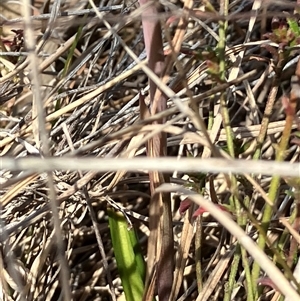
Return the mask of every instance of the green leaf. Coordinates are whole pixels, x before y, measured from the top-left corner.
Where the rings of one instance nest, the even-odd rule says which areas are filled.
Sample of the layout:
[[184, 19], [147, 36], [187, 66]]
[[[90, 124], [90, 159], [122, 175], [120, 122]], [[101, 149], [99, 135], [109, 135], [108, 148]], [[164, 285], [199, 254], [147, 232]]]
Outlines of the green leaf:
[[294, 33], [296, 37], [299, 37], [300, 35], [300, 28], [299, 28], [297, 20], [294, 18], [287, 18], [287, 20], [289, 27], [293, 33]]
[[138, 301], [142, 300], [144, 289], [145, 266], [136, 235], [133, 229], [128, 229], [128, 225], [124, 216], [119, 212], [117, 212], [112, 209], [108, 209], [109, 222], [111, 237], [118, 269], [126, 298], [126, 301]]

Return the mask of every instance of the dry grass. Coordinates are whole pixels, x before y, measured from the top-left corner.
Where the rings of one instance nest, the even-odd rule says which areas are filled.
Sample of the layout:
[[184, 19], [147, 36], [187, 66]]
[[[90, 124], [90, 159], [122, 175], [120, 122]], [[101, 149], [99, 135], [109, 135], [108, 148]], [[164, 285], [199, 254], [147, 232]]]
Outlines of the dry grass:
[[[293, 12], [296, 1], [230, 1], [225, 53], [226, 77], [224, 81], [212, 73], [215, 53], [219, 40], [219, 18], [212, 12], [203, 12], [205, 0], [192, 4], [199, 11], [184, 12], [180, 1], [161, 1], [164, 11], [158, 17], [162, 23], [165, 53], [174, 63], [165, 78], [159, 81], [147, 66], [141, 24], [141, 9], [136, 1], [113, 2], [95, 1], [102, 16], [95, 15], [87, 0], [52, 1], [50, 6], [42, 1], [33, 1], [34, 10], [20, 11], [28, 2], [24, 0], [21, 5], [4, 0], [0, 4], [0, 138], [1, 165], [0, 238], [0, 300], [123, 300], [122, 288], [114, 258], [107, 218], [107, 205], [123, 211], [137, 231], [145, 259], [147, 255], [148, 219], [150, 194], [145, 143], [159, 132], [167, 133], [169, 165], [161, 165], [161, 171], [169, 171], [171, 182], [181, 186], [172, 190], [172, 212], [176, 268], [171, 300], [251, 300], [246, 274], [256, 260], [271, 278], [276, 274], [280, 287], [265, 286], [257, 293], [258, 282], [254, 276], [253, 292], [261, 300], [280, 300], [279, 290], [293, 298], [294, 293], [288, 282], [297, 263], [299, 236], [298, 207], [300, 184], [288, 176], [300, 175], [299, 161], [300, 147], [295, 135], [298, 129], [300, 78], [299, 50], [292, 51], [282, 66], [270, 52], [270, 46], [277, 51], [281, 46], [264, 38], [264, 34], [271, 32], [271, 16], [284, 17], [283, 11]], [[168, 98], [168, 110], [140, 121], [140, 92], [148, 93], [148, 78], [152, 79]], [[191, 206], [185, 215], [179, 214], [180, 205], [179, 194], [187, 195], [187, 187], [217, 204], [230, 205], [231, 227], [226, 213], [208, 205], [209, 217], [191, 217], [198, 207]], [[181, 30], [184, 34], [180, 53], [172, 56], [170, 41]], [[235, 160], [229, 156], [227, 126], [233, 132]], [[263, 253], [245, 237], [258, 241], [259, 230], [267, 245]], [[290, 105], [286, 104], [286, 98], [297, 103], [290, 126], [291, 134], [287, 128]], [[225, 126], [221, 101], [224, 96], [231, 124]], [[176, 164], [176, 159], [195, 156], [194, 166]], [[256, 159], [273, 161], [272, 171], [265, 169]], [[108, 164], [117, 156], [126, 172]], [[177, 18], [189, 17], [186, 28], [179, 28]], [[271, 219], [262, 222], [267, 203], [271, 209]], [[191, 201], [204, 205], [206, 200], [191, 195]], [[286, 151], [283, 146], [282, 132], [288, 133]], [[261, 283], [270, 283], [270, 279], [261, 272]], [[168, 121], [162, 125], [151, 123], [163, 117]], [[142, 157], [133, 167], [127, 159]], [[229, 275], [233, 275], [235, 285], [229, 288]], [[219, 5], [211, 0], [211, 5], [219, 12]], [[285, 175], [277, 181], [274, 173]], [[296, 73], [298, 82], [290, 83]], [[161, 191], [170, 191], [170, 187], [163, 186]], [[19, 35], [11, 30], [23, 29]], [[279, 272], [268, 258], [276, 262]], [[203, 124], [209, 131], [199, 130]], [[39, 166], [39, 157], [46, 158]], [[274, 66], [283, 71], [276, 74]], [[278, 151], [284, 152], [279, 159]], [[232, 268], [236, 262], [235, 275]]]

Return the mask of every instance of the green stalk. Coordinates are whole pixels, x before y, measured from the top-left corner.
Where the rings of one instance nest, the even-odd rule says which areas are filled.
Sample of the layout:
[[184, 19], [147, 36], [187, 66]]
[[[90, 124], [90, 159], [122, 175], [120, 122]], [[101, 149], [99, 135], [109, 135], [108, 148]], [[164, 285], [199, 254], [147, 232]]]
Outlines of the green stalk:
[[[266, 233], [263, 229], [259, 222], [256, 219], [249, 211], [245, 204], [241, 204], [247, 214], [247, 217], [244, 217], [251, 221], [252, 224], [256, 227], [260, 234], [264, 236], [265, 238], [266, 243], [271, 252], [274, 254], [274, 258], [276, 258], [276, 262], [274, 259], [274, 263], [278, 263], [283, 269], [284, 270], [286, 275], [287, 275], [287, 278], [294, 282], [294, 283], [300, 292], [300, 284], [297, 284], [297, 283], [294, 276], [286, 262], [286, 259], [282, 256], [281, 255], [280, 251], [278, 251], [278, 246], [276, 249], [273, 245], [268, 238]], [[253, 293], [255, 293], [256, 295], [257, 285], [257, 281], [256, 283], [252, 281], [253, 285], [252, 284], [253, 289]], [[292, 217], [292, 221], [293, 219], [295, 217]]]
[[[220, 78], [221, 82], [225, 82], [226, 78], [226, 58], [225, 54], [226, 44], [226, 38], [228, 23], [225, 19], [225, 21], [221, 20], [223, 21], [219, 21], [219, 41], [218, 45], [219, 63], [219, 70]], [[228, 109], [226, 104], [226, 100], [225, 93], [222, 93], [220, 97], [221, 112], [223, 120], [223, 124], [225, 129], [229, 154], [234, 158], [235, 155], [234, 152], [233, 133], [230, 124], [230, 119]], [[225, 17], [228, 16], [228, 4], [229, 6], [228, 0], [223, 0], [219, 2], [221, 9], [219, 14]]]
[[[286, 244], [289, 240], [291, 234], [290, 233], [288, 229], [284, 229], [278, 241], [278, 244], [277, 248], [279, 251], [282, 258], [285, 258], [286, 255], [284, 253], [284, 248]], [[296, 219], [297, 211], [295, 207], [289, 219], [289, 223], [292, 225]], [[274, 261], [276, 261], [276, 256], [274, 256]]]
[[223, 301], [230, 301], [231, 299], [232, 292], [236, 282], [236, 276], [239, 264], [241, 257], [241, 249], [240, 245], [237, 245], [231, 266], [230, 275], [229, 274], [229, 279], [225, 293]]
[[[65, 63], [62, 75], [62, 78], [65, 77], [70, 67], [72, 59], [74, 55], [74, 53], [80, 38], [82, 33], [83, 27], [83, 25], [80, 25], [78, 28], [76, 35], [76, 36], [68, 53], [67, 60], [66, 58], [66, 63]], [[84, 21], [86, 18], [86, 14], [84, 17]], [[85, 20], [84, 22], [81, 24], [85, 24]]]
[[[276, 155], [276, 161], [279, 162], [283, 161], [285, 157], [285, 153], [288, 146], [294, 118], [295, 114], [295, 110], [297, 97], [295, 98], [292, 90], [290, 99], [289, 108], [288, 112], [286, 116], [286, 123], [283, 131], [281, 140], [278, 147]], [[280, 181], [280, 176], [274, 175], [271, 181], [268, 195], [271, 202], [275, 203], [278, 193]], [[264, 233], [268, 233], [267, 232], [272, 215], [273, 211], [273, 206], [266, 204], [265, 209], [263, 214], [261, 227], [262, 227]], [[256, 283], [259, 276], [260, 270], [260, 266], [254, 262], [252, 272], [253, 283]], [[266, 244], [266, 239], [264, 235], [260, 232], [258, 240], [258, 246], [262, 249], [264, 249]]]
[[[224, 297], [224, 301], [229, 301], [231, 300], [231, 296], [236, 282], [236, 276], [241, 258], [242, 253], [241, 252], [241, 246], [237, 243], [233, 260], [231, 267], [228, 284]], [[241, 214], [242, 209], [237, 196], [233, 195], [236, 190], [237, 184], [236, 178], [232, 176], [231, 179], [232, 189], [233, 193], [231, 197], [230, 196], [230, 201], [233, 205], [234, 206], [237, 217], [237, 221], [238, 225], [242, 227], [243, 221]]]
[[251, 275], [251, 271], [249, 263], [247, 256], [247, 252], [246, 252], [245, 248], [242, 247], [241, 250], [242, 261], [245, 273], [247, 288], [247, 301], [255, 301], [253, 289], [253, 284]]
[[[219, 57], [219, 70], [220, 78], [221, 82], [225, 82], [226, 78], [226, 58], [225, 54], [226, 44], [226, 39], [228, 23], [225, 19], [225, 21], [221, 20], [219, 23], [219, 41], [218, 45]], [[226, 93], [222, 93], [220, 97], [220, 104], [222, 117], [223, 121], [223, 125], [225, 129], [227, 141], [227, 145], [228, 151], [231, 157], [235, 158], [234, 143], [234, 139], [233, 134], [230, 123], [230, 119], [228, 110], [226, 102]], [[241, 260], [241, 247], [237, 245], [230, 272], [228, 286], [224, 296], [224, 301], [230, 301], [232, 292], [234, 288], [236, 281], [236, 276], [240, 260]], [[233, 194], [230, 198], [230, 205], [235, 208], [238, 218], [241, 210], [238, 198]], [[220, 3], [220, 15], [224, 16], [224, 17], [228, 16], [228, 12], [229, 0], [221, 0]], [[237, 186], [237, 182], [235, 177], [231, 176], [232, 191], [234, 192]], [[241, 225], [241, 221], [238, 221], [238, 224]]]
[[126, 301], [139, 301], [143, 299], [144, 286], [145, 266], [142, 255], [139, 250], [139, 245], [135, 233], [133, 229], [128, 229], [128, 225], [126, 219], [121, 213], [117, 212], [112, 209], [108, 209], [109, 222], [111, 237], [118, 269], [126, 298]]
[[[247, 294], [247, 301], [254, 301], [253, 284], [252, 280], [251, 271], [247, 255], [247, 253], [244, 247], [241, 247], [241, 249], [242, 263], [244, 268], [246, 280]], [[248, 220], [246, 211], [242, 216], [241, 225], [242, 225], [242, 229], [246, 229], [247, 220]], [[250, 202], [250, 200], [248, 196], [246, 196], [244, 200], [245, 207], [248, 208], [249, 208]]]

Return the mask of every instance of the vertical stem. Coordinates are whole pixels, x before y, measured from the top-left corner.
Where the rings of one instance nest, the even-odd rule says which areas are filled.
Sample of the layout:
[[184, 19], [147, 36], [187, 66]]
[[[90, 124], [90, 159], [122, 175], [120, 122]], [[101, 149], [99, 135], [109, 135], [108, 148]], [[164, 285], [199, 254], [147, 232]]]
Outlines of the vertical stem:
[[[170, 194], [156, 194], [155, 189], [163, 183], [169, 181], [168, 176], [158, 172], [151, 172], [149, 175], [151, 194], [151, 200], [149, 208], [149, 223], [150, 233], [148, 243], [148, 268], [147, 272], [148, 280], [157, 262], [157, 287], [159, 300], [164, 301], [168, 301], [172, 287], [174, 263], [173, 252], [174, 254], [171, 206]], [[147, 52], [149, 68], [159, 77], [162, 77], [165, 66], [160, 21], [154, 16], [158, 16], [158, 1], [139, 0], [140, 5], [145, 7], [142, 14], [142, 22], [146, 52]], [[148, 141], [147, 150], [147, 156], [152, 157], [162, 157], [167, 155], [167, 141], [165, 133], [160, 133]], [[150, 92], [150, 114], [153, 115], [166, 109], [167, 105], [167, 101], [166, 96], [157, 94], [157, 85], [151, 80], [149, 80]], [[158, 123], [165, 123], [164, 119], [155, 122]]]
[[[223, 83], [226, 79], [226, 59], [225, 54], [226, 42], [226, 38], [228, 23], [226, 20], [220, 20], [219, 23], [219, 41], [218, 45], [219, 59], [219, 69], [220, 79]], [[223, 124], [226, 132], [227, 140], [227, 145], [230, 155], [234, 158], [234, 150], [233, 135], [230, 124], [230, 120], [229, 113], [227, 108], [226, 99], [226, 93], [222, 93], [220, 97], [221, 112], [223, 120]], [[228, 0], [220, 0], [220, 15], [226, 17], [228, 16]]]
[[[292, 77], [291, 82], [292, 90], [291, 88], [290, 98], [286, 97], [283, 98], [283, 102], [285, 102], [286, 122], [279, 145], [277, 150], [276, 157], [277, 162], [283, 161], [285, 157], [285, 153], [288, 146], [293, 123], [295, 117], [296, 111], [296, 106], [300, 99], [299, 93], [300, 85], [300, 60], [298, 60], [296, 71], [296, 75]], [[271, 181], [269, 191], [269, 198], [272, 203], [275, 203], [278, 193], [279, 186], [280, 182], [280, 176], [274, 175]], [[264, 233], [268, 233], [267, 232], [272, 215], [273, 211], [273, 206], [266, 204], [262, 219], [262, 228]], [[256, 263], [254, 263], [252, 273], [253, 283], [257, 283], [256, 282], [259, 276], [260, 270], [260, 266]], [[258, 239], [258, 244], [261, 249], [264, 249], [266, 242], [265, 237], [261, 232]]]
[[202, 276], [202, 265], [201, 261], [202, 255], [201, 257], [202, 239], [202, 217], [201, 215], [197, 217], [196, 223], [196, 227], [195, 246], [195, 251], [196, 269], [196, 273], [197, 283], [198, 293], [200, 293], [201, 292], [203, 287]]
[[[245, 272], [246, 281], [247, 287], [246, 285], [247, 291], [247, 301], [254, 301], [253, 284], [252, 280], [251, 271], [249, 263], [247, 256], [247, 253], [244, 247], [241, 247], [241, 250], [242, 262]], [[241, 213], [241, 225], [244, 230], [246, 229], [246, 228], [248, 217], [246, 212], [245, 211], [242, 215]], [[244, 200], [244, 204], [247, 209], [249, 208], [250, 203], [250, 199], [247, 195]]]
[[235, 251], [235, 252], [231, 266], [228, 284], [227, 289], [226, 289], [223, 301], [229, 301], [231, 300], [231, 296], [236, 280], [236, 276], [240, 260], [241, 256], [241, 249], [240, 245], [237, 245]]
[[257, 138], [257, 147], [253, 157], [254, 160], [258, 160], [260, 157], [261, 153], [261, 149], [267, 132], [269, 121], [270, 116], [271, 116], [274, 104], [278, 90], [278, 80], [274, 78], [273, 81], [271, 90], [269, 94], [266, 106], [264, 113], [264, 116], [261, 123], [261, 128], [259, 134]]

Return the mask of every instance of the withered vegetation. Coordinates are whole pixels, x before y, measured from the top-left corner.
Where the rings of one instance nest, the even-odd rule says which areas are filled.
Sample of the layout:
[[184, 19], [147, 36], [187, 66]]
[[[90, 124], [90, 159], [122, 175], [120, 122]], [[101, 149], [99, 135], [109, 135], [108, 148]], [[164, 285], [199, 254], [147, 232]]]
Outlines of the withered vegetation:
[[[111, 172], [108, 165], [106, 173], [76, 171], [76, 158], [118, 158], [147, 157], [146, 142], [161, 131], [167, 135], [167, 156], [175, 158], [190, 157], [207, 158], [214, 157], [244, 159], [249, 161], [261, 159], [299, 163], [300, 148], [299, 144], [300, 73], [299, 52], [300, 30], [297, 1], [229, 1], [228, 16], [218, 1], [160, 1], [159, 13], [151, 17], [161, 25], [165, 60], [170, 63], [158, 89], [168, 86], [193, 114], [188, 114], [169, 97], [166, 110], [159, 113], [159, 117], [147, 115], [148, 75], [124, 47], [123, 42], [145, 64], [146, 56], [141, 19], [142, 10], [136, 1], [94, 1], [103, 19], [95, 13], [88, 0], [53, 1], [32, 0], [31, 18], [24, 19], [22, 9], [26, 2], [2, 0], [0, 6], [0, 163], [7, 158], [54, 157], [73, 157], [74, 165], [68, 170], [56, 170], [39, 174], [29, 170], [0, 169], [0, 287], [0, 300], [60, 300], [71, 294], [73, 300], [122, 300], [124, 295], [115, 260], [108, 223], [107, 208], [111, 206], [127, 215], [129, 225], [136, 229], [145, 260], [149, 257], [147, 242], [149, 235], [149, 205], [151, 197], [148, 172], [142, 168], [135, 172]], [[252, 256], [220, 222], [198, 210], [188, 198], [183, 202], [175, 192], [171, 200], [175, 270], [183, 278], [173, 278], [172, 300], [254, 300], [260, 294], [262, 300], [279, 300], [282, 289], [260, 270], [255, 270]], [[248, 173], [245, 163], [245, 175], [204, 174], [183, 172], [174, 164], [174, 174], [169, 174], [171, 182], [199, 193], [219, 206], [255, 241], [261, 244], [266, 255], [272, 259], [290, 282], [298, 261], [300, 180], [287, 177], [280, 178]], [[220, 44], [222, 23], [225, 27], [226, 48], [222, 51]], [[181, 34], [179, 52], [174, 51], [175, 37]], [[152, 121], [165, 118], [165, 127]], [[30, 55], [35, 55], [36, 78]], [[97, 230], [101, 237], [103, 247], [96, 238]], [[188, 245], [184, 257], [178, 256], [185, 250], [185, 241]], [[111, 33], [106, 22], [113, 28], [115, 34]], [[30, 41], [34, 41], [34, 49], [30, 48]], [[67, 289], [63, 279], [69, 281]], [[201, 125], [207, 128], [206, 136]], [[31, 28], [25, 26], [29, 19]]]

